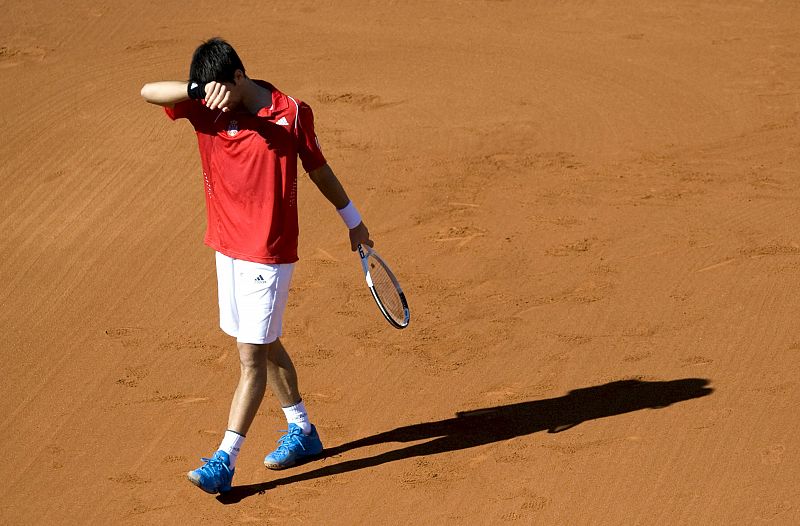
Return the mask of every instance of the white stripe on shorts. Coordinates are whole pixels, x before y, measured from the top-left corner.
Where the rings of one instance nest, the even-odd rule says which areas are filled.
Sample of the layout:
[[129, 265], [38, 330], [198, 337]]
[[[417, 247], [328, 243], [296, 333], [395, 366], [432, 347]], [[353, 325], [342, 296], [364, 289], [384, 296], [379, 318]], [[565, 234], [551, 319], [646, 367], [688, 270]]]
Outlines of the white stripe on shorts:
[[265, 264], [230, 258], [217, 251], [216, 261], [218, 284], [218, 296], [220, 312], [220, 327], [226, 333], [236, 338], [239, 343], [266, 344], [275, 341], [282, 333], [282, 321], [288, 298], [289, 286], [295, 264]]

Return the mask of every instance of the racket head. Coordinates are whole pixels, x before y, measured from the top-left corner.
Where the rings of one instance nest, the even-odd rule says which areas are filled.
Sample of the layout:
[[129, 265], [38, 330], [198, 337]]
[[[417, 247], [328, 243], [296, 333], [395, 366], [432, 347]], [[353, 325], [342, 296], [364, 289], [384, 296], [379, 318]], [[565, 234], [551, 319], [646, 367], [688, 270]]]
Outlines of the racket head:
[[380, 311], [389, 323], [394, 327], [400, 329], [407, 327], [410, 321], [410, 313], [407, 301], [400, 285], [387, 263], [369, 246], [358, 244], [358, 250], [367, 284], [374, 299]]

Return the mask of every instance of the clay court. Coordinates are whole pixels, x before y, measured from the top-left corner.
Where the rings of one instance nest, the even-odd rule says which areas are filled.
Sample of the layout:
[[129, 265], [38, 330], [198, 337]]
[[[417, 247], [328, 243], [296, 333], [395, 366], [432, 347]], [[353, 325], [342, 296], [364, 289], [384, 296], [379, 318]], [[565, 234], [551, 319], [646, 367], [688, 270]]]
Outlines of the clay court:
[[[527, 2], [522, 0], [439, 2], [59, 2], [3, 1], [0, 39], [0, 252], [2, 475], [1, 524], [604, 524], [800, 524], [800, 324], [800, 132], [800, 4], [794, 1]], [[219, 34], [235, 46], [251, 75], [311, 104], [324, 153], [363, 215], [381, 254], [391, 263], [405, 289], [413, 317], [402, 332], [387, 325], [373, 303], [339, 217], [306, 176], [300, 174], [300, 259], [295, 274], [282, 337], [298, 368], [302, 393], [327, 448], [324, 458], [286, 471], [268, 472], [261, 463], [287, 425], [276, 399], [268, 394], [237, 463], [234, 491], [219, 498], [200, 492], [184, 476], [218, 445], [239, 373], [235, 344], [219, 330], [213, 251], [201, 243], [205, 226], [202, 177], [194, 133], [186, 121], [173, 123], [139, 96], [144, 82], [186, 79], [192, 51], [202, 40]]]

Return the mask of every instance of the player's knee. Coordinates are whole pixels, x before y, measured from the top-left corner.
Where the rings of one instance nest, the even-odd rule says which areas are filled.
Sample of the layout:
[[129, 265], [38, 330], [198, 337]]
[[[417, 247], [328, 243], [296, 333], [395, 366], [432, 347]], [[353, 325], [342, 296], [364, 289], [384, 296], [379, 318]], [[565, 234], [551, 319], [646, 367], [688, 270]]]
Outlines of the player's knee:
[[237, 343], [239, 353], [240, 363], [243, 374], [249, 374], [261, 372], [266, 370], [268, 346], [264, 344]]

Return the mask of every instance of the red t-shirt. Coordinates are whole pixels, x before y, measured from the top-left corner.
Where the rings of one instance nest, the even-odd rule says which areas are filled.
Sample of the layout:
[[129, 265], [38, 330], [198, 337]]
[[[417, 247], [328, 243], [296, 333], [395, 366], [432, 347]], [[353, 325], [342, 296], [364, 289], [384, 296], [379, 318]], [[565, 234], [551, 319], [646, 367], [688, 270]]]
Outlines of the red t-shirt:
[[262, 108], [256, 116], [244, 111], [222, 112], [218, 110], [210, 110], [199, 101], [187, 100], [165, 109], [170, 119], [188, 118], [196, 131], [204, 176], [207, 217], [207, 228], [204, 242], [213, 249], [232, 258], [270, 264], [297, 262], [298, 226], [297, 201], [297, 159], [299, 154], [304, 169], [309, 172], [326, 164], [315, 135], [312, 110], [308, 105], [284, 94], [265, 81], [254, 81], [272, 91], [272, 107]]

